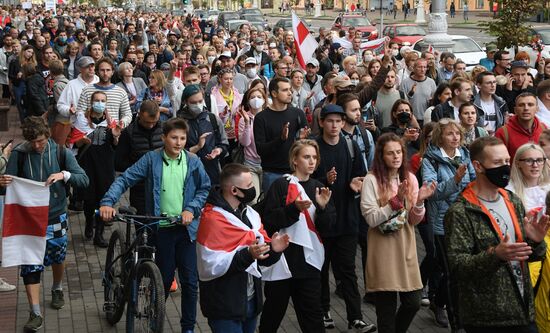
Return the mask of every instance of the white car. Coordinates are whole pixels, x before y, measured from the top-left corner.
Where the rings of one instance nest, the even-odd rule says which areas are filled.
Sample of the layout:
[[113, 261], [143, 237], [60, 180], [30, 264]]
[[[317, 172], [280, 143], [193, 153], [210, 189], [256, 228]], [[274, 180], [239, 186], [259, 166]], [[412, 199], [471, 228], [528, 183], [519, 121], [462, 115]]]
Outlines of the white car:
[[[486, 54], [476, 41], [471, 38], [467, 36], [459, 35], [450, 35], [454, 43], [452, 49], [452, 53], [457, 57], [455, 58], [460, 59], [466, 63], [467, 67], [467, 71], [471, 71], [473, 67], [479, 64], [480, 60], [486, 57]], [[413, 46], [414, 51], [422, 52], [424, 48], [425, 43], [423, 39], [419, 39]]]

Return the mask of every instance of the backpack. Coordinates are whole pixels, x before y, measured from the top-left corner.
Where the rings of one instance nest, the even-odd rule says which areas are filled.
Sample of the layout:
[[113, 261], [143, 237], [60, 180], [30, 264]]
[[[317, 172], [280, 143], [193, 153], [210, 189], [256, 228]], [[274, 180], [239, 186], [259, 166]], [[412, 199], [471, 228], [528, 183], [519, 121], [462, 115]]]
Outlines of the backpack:
[[[359, 126], [360, 133], [365, 147], [365, 158], [369, 155], [371, 150], [371, 146], [366, 133], [365, 129], [361, 128], [361, 126]], [[347, 144], [348, 150], [352, 159], [352, 163], [355, 159], [355, 151], [353, 148], [353, 139], [349, 136], [344, 134], [344, 138], [345, 138]], [[365, 168], [368, 169], [368, 165], [365, 165]]]
[[[420, 166], [415, 175], [417, 179], [419, 186], [422, 186], [423, 182], [422, 171], [422, 162], [421, 160]], [[433, 167], [436, 173], [438, 173], [439, 163], [434, 159], [430, 157], [426, 157], [422, 157], [422, 161], [425, 158], [428, 160]]]
[[[57, 144], [57, 150], [56, 154], [60, 170], [65, 170], [66, 165], [65, 160], [66, 162], [66, 148], [62, 145]], [[24, 159], [27, 154], [22, 152], [18, 151], [17, 166], [18, 167], [17, 172], [17, 176], [19, 177], [23, 177]], [[69, 196], [70, 192], [70, 186], [68, 183], [64, 183], [65, 190], [66, 192], [66, 196]]]
[[216, 117], [213, 113], [209, 112], [207, 112], [209, 117], [209, 120], [213, 128], [214, 133], [213, 133], [215, 136], [216, 139], [220, 133], [219, 125], [217, 121]]

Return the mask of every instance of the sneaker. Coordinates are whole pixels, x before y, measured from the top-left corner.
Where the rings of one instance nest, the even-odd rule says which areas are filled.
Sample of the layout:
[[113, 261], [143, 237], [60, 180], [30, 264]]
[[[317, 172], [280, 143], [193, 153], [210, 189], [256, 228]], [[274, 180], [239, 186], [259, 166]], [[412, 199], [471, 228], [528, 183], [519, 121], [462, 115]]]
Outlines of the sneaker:
[[430, 307], [434, 315], [436, 323], [441, 327], [446, 328], [449, 326], [448, 318], [445, 309], [434, 304]]
[[426, 286], [424, 289], [423, 287], [421, 298], [421, 305], [424, 306], [428, 306], [430, 305], [430, 301], [427, 288]]
[[57, 310], [58, 310], [64, 307], [65, 301], [64, 303], [64, 298], [63, 291], [61, 290], [52, 290], [52, 296], [51, 307]]
[[330, 312], [326, 312], [323, 317], [324, 327], [328, 329], [332, 329], [335, 328], [335, 324], [333, 319], [331, 317]]
[[0, 292], [8, 292], [12, 291], [16, 289], [16, 286], [10, 284], [1, 278], [0, 279]]
[[179, 289], [178, 288], [177, 282], [175, 277], [172, 283], [170, 288], [170, 292], [175, 292]]
[[362, 320], [355, 320], [351, 323], [348, 323], [348, 329], [354, 329], [355, 332], [362, 333], [366, 333], [373, 332], [377, 330], [377, 327], [373, 324], [367, 323]]
[[31, 312], [28, 320], [24, 327], [24, 331], [27, 332], [36, 332], [42, 328], [43, 324], [43, 317], [40, 315], [38, 315], [33, 312]]

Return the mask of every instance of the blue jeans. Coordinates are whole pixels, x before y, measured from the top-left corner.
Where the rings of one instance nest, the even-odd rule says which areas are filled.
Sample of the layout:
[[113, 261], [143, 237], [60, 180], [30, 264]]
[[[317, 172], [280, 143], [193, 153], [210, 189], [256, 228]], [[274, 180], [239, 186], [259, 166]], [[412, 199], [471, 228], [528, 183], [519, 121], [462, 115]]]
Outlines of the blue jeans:
[[264, 171], [263, 173], [262, 180], [262, 191], [263, 193], [267, 193], [272, 183], [277, 179], [283, 176], [283, 174], [268, 172]]
[[247, 316], [244, 321], [236, 320], [210, 319], [209, 318], [208, 323], [213, 333], [254, 333], [255, 331], [257, 320], [256, 312], [255, 297], [247, 302]]
[[191, 241], [186, 227], [180, 226], [167, 228], [159, 228], [155, 235], [156, 255], [156, 263], [160, 270], [162, 275], [165, 292], [165, 296], [168, 297], [171, 284], [174, 278], [176, 267], [178, 272], [181, 294], [181, 302], [182, 316], [180, 320], [182, 331], [193, 330], [196, 322], [196, 307], [198, 295], [198, 278], [195, 242]]

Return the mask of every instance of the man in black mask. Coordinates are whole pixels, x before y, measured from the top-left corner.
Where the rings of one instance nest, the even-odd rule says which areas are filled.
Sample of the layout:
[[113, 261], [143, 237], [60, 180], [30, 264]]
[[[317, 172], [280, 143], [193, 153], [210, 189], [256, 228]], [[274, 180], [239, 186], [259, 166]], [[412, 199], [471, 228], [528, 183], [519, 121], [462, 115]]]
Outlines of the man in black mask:
[[470, 146], [470, 155], [476, 174], [476, 180], [470, 183], [458, 197], [445, 216], [445, 232], [448, 267], [454, 286], [452, 290], [461, 290], [456, 297], [462, 323], [467, 332], [536, 332], [533, 287], [530, 279], [527, 261], [534, 261], [544, 257], [546, 250], [545, 236], [549, 226], [547, 215], [526, 213], [521, 199], [512, 192], [505, 190], [510, 178], [510, 155], [501, 140], [495, 137], [490, 136], [476, 139]]

